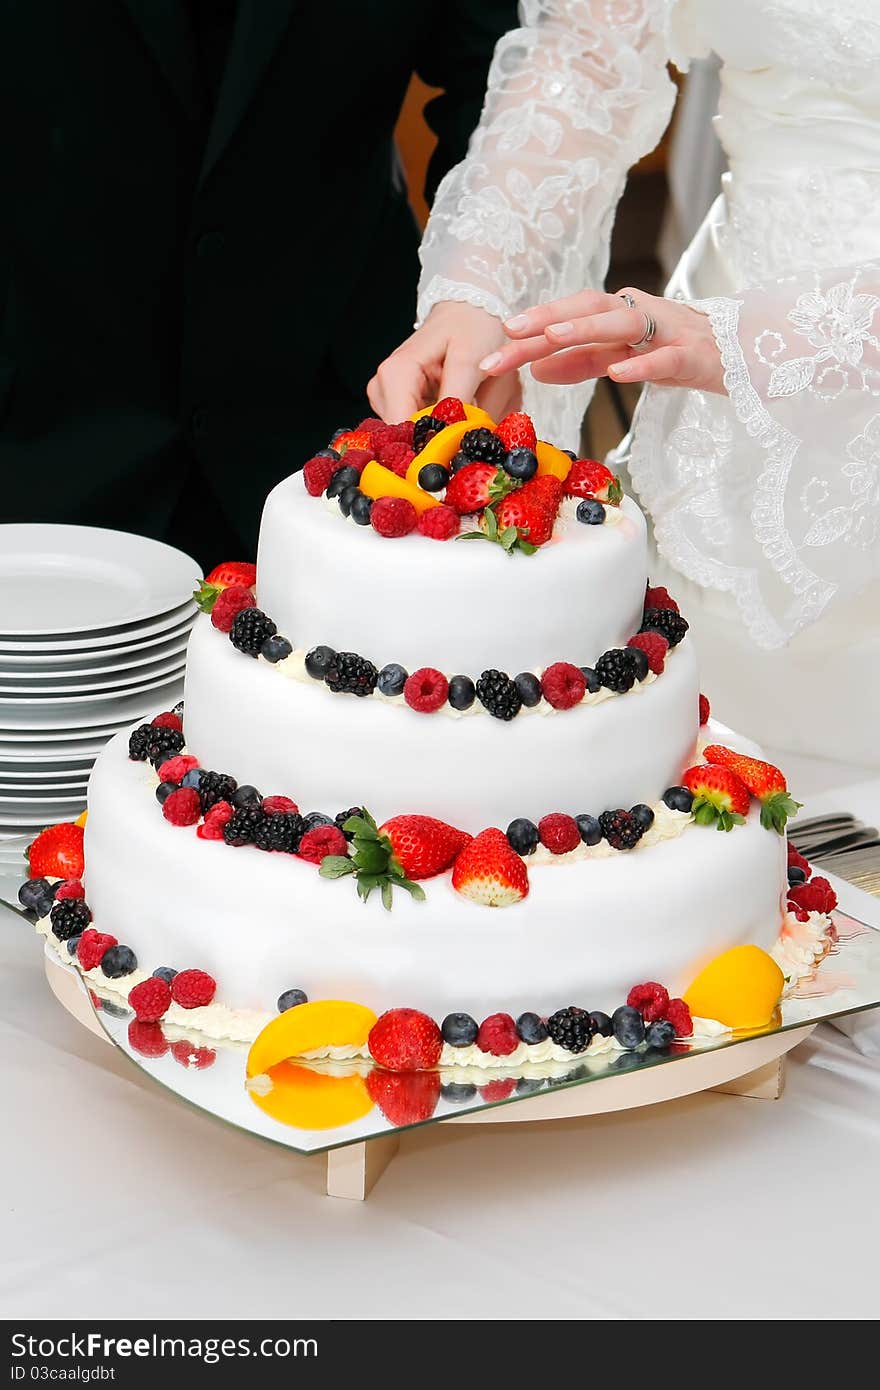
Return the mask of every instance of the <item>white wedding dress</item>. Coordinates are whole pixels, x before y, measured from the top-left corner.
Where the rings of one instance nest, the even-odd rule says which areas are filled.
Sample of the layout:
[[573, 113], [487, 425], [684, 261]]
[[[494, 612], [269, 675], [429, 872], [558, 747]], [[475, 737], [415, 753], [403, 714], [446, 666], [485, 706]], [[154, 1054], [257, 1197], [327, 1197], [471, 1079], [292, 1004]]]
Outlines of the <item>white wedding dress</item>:
[[[603, 284], [615, 209], [630, 166], [656, 144], [670, 116], [675, 92], [665, 66], [715, 51], [723, 61], [717, 129], [730, 165], [721, 192], [675, 272], [666, 293], [687, 299], [709, 315], [725, 366], [727, 397], [651, 386], [643, 394], [627, 448], [630, 481], [652, 517], [659, 555], [654, 580], [671, 584], [697, 633], [706, 684], [718, 712], [774, 746], [880, 766], [874, 707], [880, 674], [880, 533], [880, 0], [522, 0], [520, 28], [503, 37], [496, 50], [484, 113], [467, 157], [441, 184], [424, 240], [419, 320], [440, 300], [466, 300], [504, 318], [527, 305]], [[525, 371], [523, 396], [543, 435], [573, 448], [592, 387], [542, 387]]]

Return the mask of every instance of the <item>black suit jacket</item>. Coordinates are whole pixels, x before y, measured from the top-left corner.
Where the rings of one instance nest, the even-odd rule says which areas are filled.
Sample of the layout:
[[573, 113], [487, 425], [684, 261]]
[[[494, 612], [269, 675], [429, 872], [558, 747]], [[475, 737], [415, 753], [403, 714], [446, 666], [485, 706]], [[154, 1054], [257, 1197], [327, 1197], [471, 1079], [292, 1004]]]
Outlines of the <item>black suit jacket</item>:
[[377, 364], [412, 328], [419, 237], [396, 166], [391, 135], [412, 71], [445, 91], [427, 110], [439, 144], [430, 170], [430, 187], [462, 156], [478, 118], [491, 54], [498, 36], [517, 21], [514, 0], [240, 0], [222, 87], [212, 117], [201, 100], [197, 62], [183, 0], [0, 0], [0, 515], [5, 520], [74, 520], [169, 536], [204, 559], [236, 541], [241, 554], [253, 551], [263, 495], [324, 441], [331, 428], [367, 411], [362, 389]]

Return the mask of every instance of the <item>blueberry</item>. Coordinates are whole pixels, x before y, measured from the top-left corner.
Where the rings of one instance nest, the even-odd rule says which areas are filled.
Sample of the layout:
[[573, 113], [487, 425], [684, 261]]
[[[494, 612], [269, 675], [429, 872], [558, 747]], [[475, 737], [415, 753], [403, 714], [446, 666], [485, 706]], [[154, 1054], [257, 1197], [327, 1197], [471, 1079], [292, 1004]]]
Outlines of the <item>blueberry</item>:
[[585, 813], [575, 817], [576, 824], [582, 841], [586, 846], [593, 846], [599, 843], [602, 838], [602, 830], [598, 818]]
[[806, 882], [806, 874], [804, 870], [798, 866], [794, 865], [788, 868], [788, 882], [790, 887], [794, 887], [798, 885]]
[[515, 1093], [520, 1096], [525, 1095], [532, 1094], [542, 1089], [544, 1082], [544, 1078], [521, 1077], [517, 1079]]
[[473, 1100], [477, 1093], [475, 1085], [467, 1083], [446, 1083], [441, 1086], [441, 1096], [446, 1100], [454, 1104], [464, 1104]]
[[76, 956], [78, 944], [81, 938], [78, 934], [77, 936], [69, 938], [66, 943], [66, 947], [69, 955], [72, 957]]
[[160, 966], [155, 969], [152, 973], [152, 977], [159, 979], [170, 985], [178, 972], [170, 967]]
[[547, 1029], [542, 1019], [536, 1014], [532, 1012], [525, 1012], [519, 1016], [516, 1022], [517, 1031], [522, 1041], [527, 1044], [537, 1044], [546, 1040], [548, 1036]]
[[26, 881], [18, 890], [18, 900], [21, 906], [27, 910], [36, 912], [41, 916], [46, 916], [54, 901], [54, 887], [44, 878], [33, 878]]
[[644, 1041], [645, 1035], [644, 1021], [638, 1010], [626, 1005], [617, 1008], [612, 1015], [612, 1026], [615, 1039], [625, 1048], [636, 1048]]
[[321, 827], [335, 824], [333, 818], [316, 811], [311, 811], [303, 817], [304, 829], [304, 833], [309, 830]]
[[577, 461], [577, 455], [574, 451], [567, 449], [562, 449], [561, 452], [567, 456], [572, 462]]
[[381, 694], [390, 697], [402, 694], [405, 683], [408, 677], [408, 673], [404, 667], [397, 663], [389, 663], [380, 670], [377, 680], [376, 687]]
[[506, 832], [509, 843], [516, 853], [524, 856], [531, 855], [534, 851], [539, 841], [539, 834], [537, 826], [527, 818], [516, 818], [509, 825]]
[[[313, 457], [327, 457], [337, 459], [341, 457], [337, 450], [331, 447], [327, 447], [318, 451]], [[334, 438], [343, 433], [349, 432], [346, 430], [335, 430], [333, 436]]]
[[351, 504], [350, 515], [357, 525], [365, 526], [370, 524], [373, 499], [359, 491]]
[[669, 788], [663, 793], [662, 802], [671, 810], [690, 813], [693, 802], [693, 795], [687, 787], [677, 785]]
[[601, 525], [606, 519], [606, 510], [602, 503], [593, 499], [583, 499], [578, 505], [576, 511], [577, 521], [587, 525]]
[[462, 451], [458, 451], [452, 459], [449, 466], [451, 474], [454, 474], [462, 468], [471, 464], [472, 460]]
[[666, 1020], [658, 1020], [649, 1024], [646, 1030], [645, 1039], [649, 1047], [659, 1049], [667, 1047], [675, 1038], [675, 1029], [673, 1024]]
[[588, 693], [597, 693], [601, 688], [601, 682], [595, 670], [587, 665], [580, 668], [586, 682]]
[[519, 447], [510, 451], [503, 462], [503, 469], [512, 477], [525, 481], [534, 477], [538, 468], [538, 461], [536, 455], [531, 449], [524, 447]]
[[476, 688], [472, 679], [466, 675], [458, 674], [450, 678], [448, 693], [448, 702], [453, 709], [461, 711], [468, 709], [473, 705], [476, 695]]
[[292, 644], [283, 636], [277, 634], [270, 637], [265, 641], [260, 649], [260, 655], [271, 664], [276, 664], [290, 655], [292, 651]]
[[540, 701], [542, 697], [542, 690], [540, 680], [533, 672], [522, 672], [515, 676], [514, 681], [520, 696], [523, 705], [529, 708], [535, 707]]
[[344, 516], [350, 516], [352, 505], [356, 497], [360, 495], [360, 489], [357, 483], [347, 485], [339, 495], [338, 500], [340, 510]]
[[591, 1010], [590, 1015], [594, 1025], [594, 1032], [603, 1037], [610, 1037], [613, 1033], [613, 1027], [612, 1020], [606, 1013], [596, 1010]]
[[648, 805], [641, 803], [631, 807], [630, 814], [639, 826], [645, 831], [649, 830], [654, 821], [654, 812]]
[[308, 652], [305, 658], [305, 667], [308, 674], [316, 680], [323, 680], [337, 659], [337, 653], [326, 645], [319, 645]]
[[462, 1012], [455, 1012], [446, 1016], [441, 1025], [441, 1031], [444, 1041], [453, 1047], [466, 1047], [472, 1045], [476, 1040], [479, 1030], [478, 1024], [469, 1014]]
[[277, 1007], [279, 1014], [297, 1006], [308, 1002], [308, 998], [304, 991], [296, 988], [292, 988], [283, 992], [279, 997], [277, 1001]]
[[326, 497], [331, 498], [339, 497], [344, 490], [351, 485], [357, 485], [359, 481], [359, 471], [351, 466], [343, 466], [334, 472], [326, 490]]
[[184, 775], [181, 785], [187, 787], [194, 788], [198, 791], [203, 774], [203, 770], [199, 768], [193, 768]]
[[178, 789], [177, 784], [173, 782], [163, 782], [158, 785], [155, 790], [155, 795], [157, 800], [160, 804], [164, 804], [165, 800], [175, 791]]
[[262, 794], [252, 785], [248, 784], [244, 784], [239, 786], [231, 796], [231, 803], [234, 807], [239, 808], [262, 802]]
[[449, 470], [441, 465], [430, 463], [424, 465], [418, 472], [418, 484], [423, 490], [433, 493], [441, 491], [447, 486], [451, 476]]
[[137, 967], [137, 957], [130, 947], [119, 944], [108, 949], [104, 954], [101, 961], [101, 969], [103, 974], [109, 978], [114, 979], [122, 977], [133, 972]]
[[647, 655], [640, 647], [631, 647], [627, 649], [630, 654], [631, 665], [636, 679], [643, 682], [649, 674], [649, 663]]

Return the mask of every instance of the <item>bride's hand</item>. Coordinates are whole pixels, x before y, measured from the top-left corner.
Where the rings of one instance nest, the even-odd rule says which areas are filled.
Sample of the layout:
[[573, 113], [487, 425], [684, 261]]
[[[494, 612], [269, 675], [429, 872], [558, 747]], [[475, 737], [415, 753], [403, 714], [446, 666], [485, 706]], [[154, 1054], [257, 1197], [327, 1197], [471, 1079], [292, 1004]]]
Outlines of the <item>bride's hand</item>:
[[480, 359], [502, 346], [506, 338], [498, 318], [477, 307], [445, 300], [433, 308], [422, 325], [379, 366], [367, 389], [370, 404], [381, 417], [390, 421], [401, 421], [423, 407], [447, 396], [454, 396], [465, 402], [475, 401], [497, 419], [518, 406], [520, 397], [519, 376], [506, 371], [496, 372], [486, 381], [487, 373], [479, 368]]
[[[616, 295], [590, 291], [534, 307], [505, 322], [504, 331], [513, 342], [481, 359], [479, 369], [490, 375], [503, 375], [530, 362], [533, 376], [544, 383], [569, 384], [606, 375], [619, 382], [647, 382], [724, 394], [722, 361], [707, 316], [679, 301], [655, 296], [633, 289], [627, 289]], [[650, 323], [654, 324], [654, 332], [648, 336]]]

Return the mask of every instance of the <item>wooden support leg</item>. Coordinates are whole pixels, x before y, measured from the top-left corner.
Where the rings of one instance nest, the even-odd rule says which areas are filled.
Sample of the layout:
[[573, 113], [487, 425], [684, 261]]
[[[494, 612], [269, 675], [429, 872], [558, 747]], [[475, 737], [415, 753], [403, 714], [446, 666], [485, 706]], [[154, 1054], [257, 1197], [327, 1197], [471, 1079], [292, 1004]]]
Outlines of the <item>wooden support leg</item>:
[[400, 1137], [396, 1134], [388, 1134], [360, 1143], [328, 1151], [327, 1156], [326, 1191], [328, 1196], [353, 1200], [364, 1200], [398, 1151]]
[[774, 1100], [781, 1097], [784, 1086], [784, 1058], [780, 1057], [745, 1075], [713, 1088], [713, 1091], [753, 1098]]

